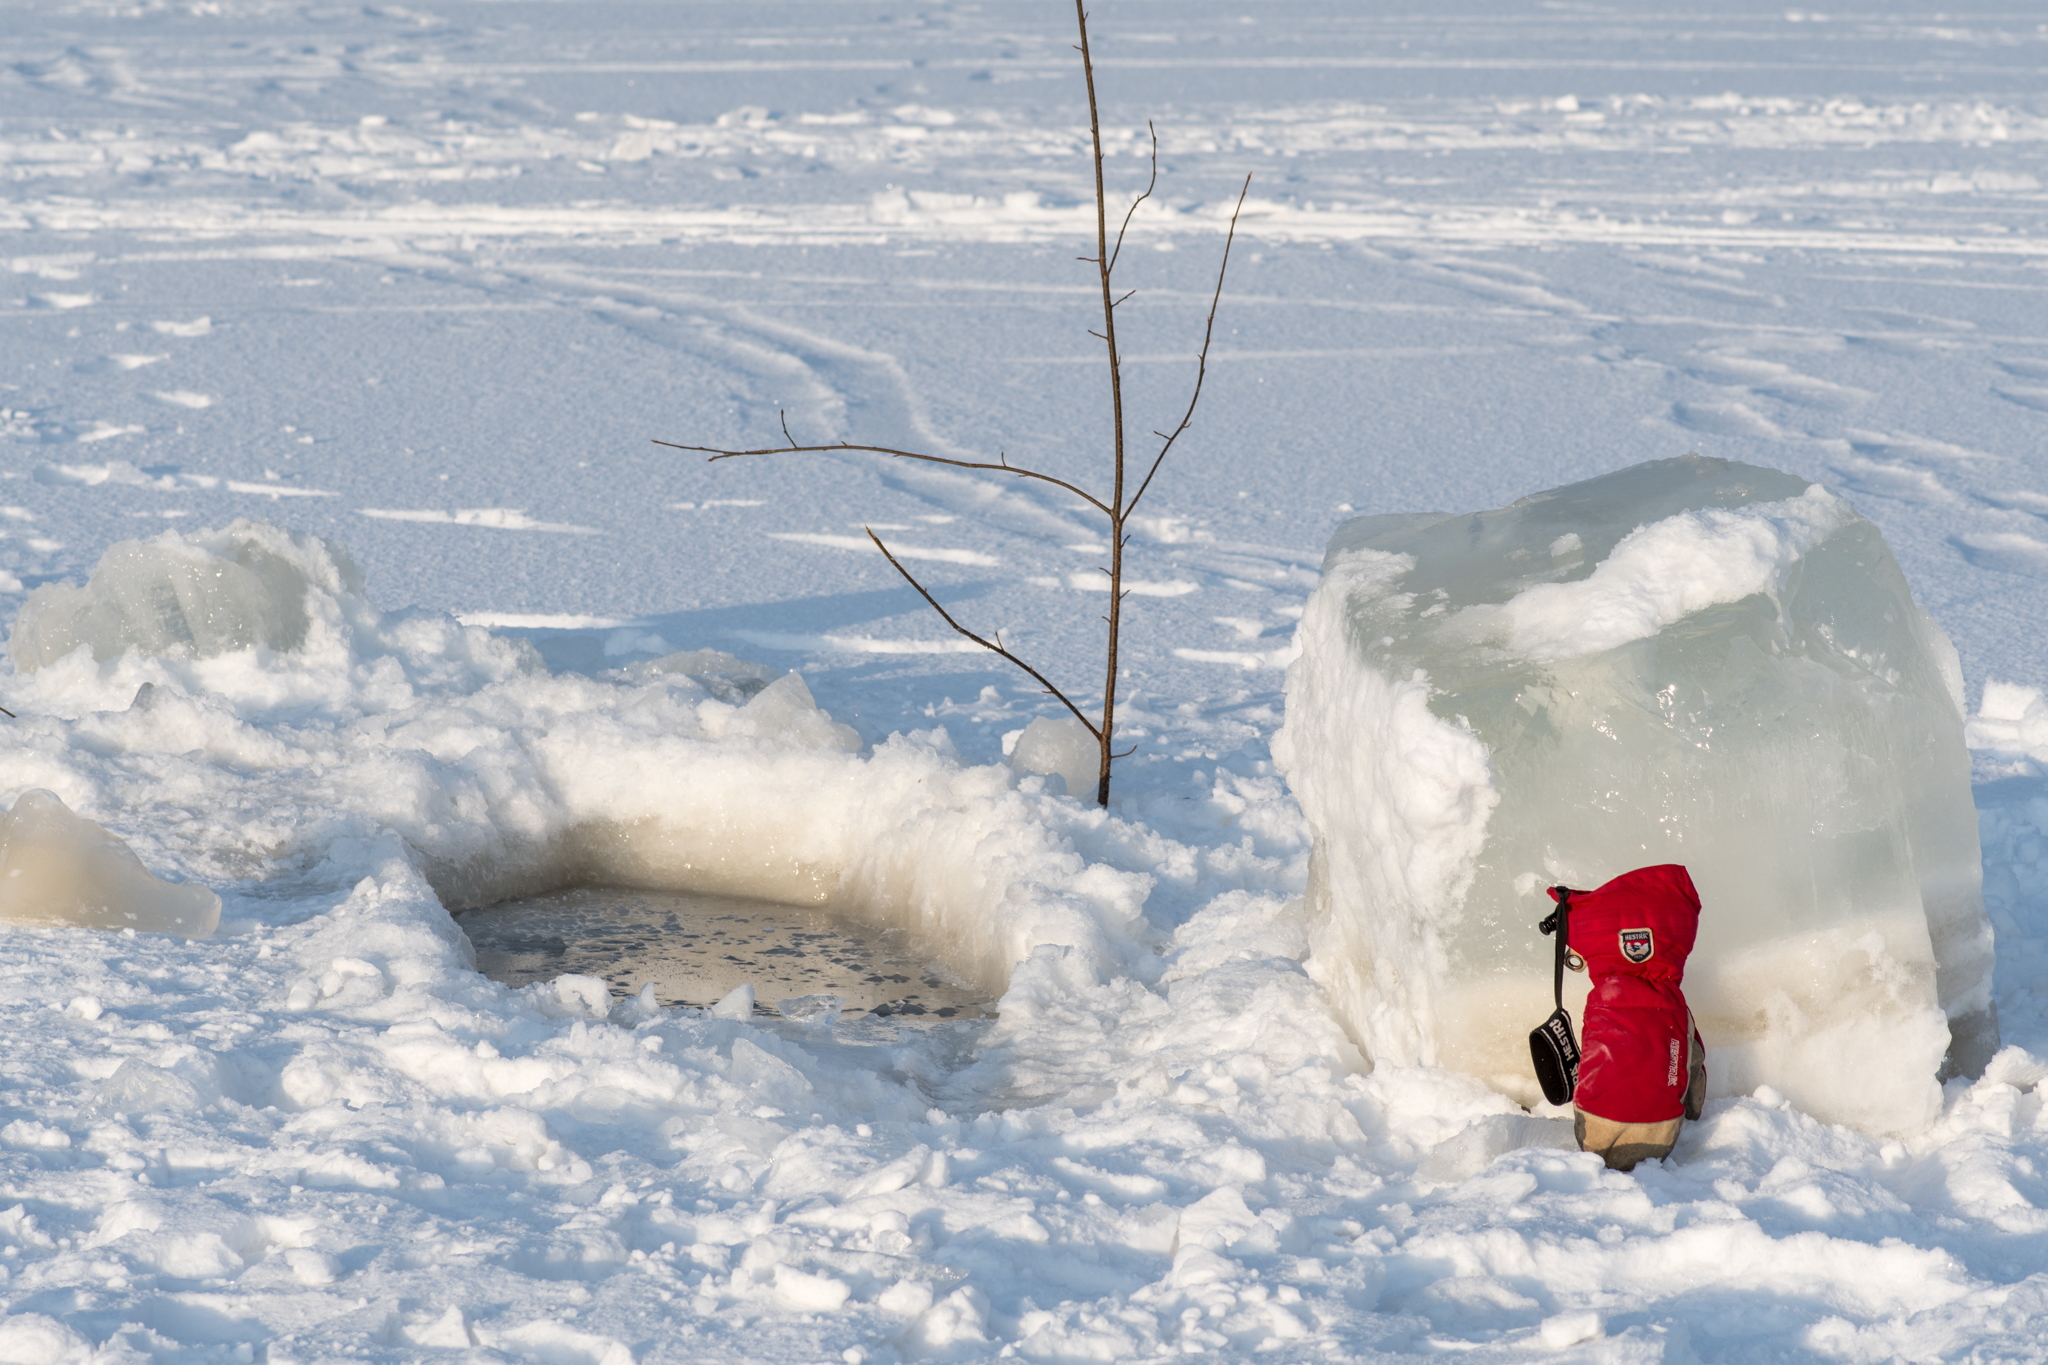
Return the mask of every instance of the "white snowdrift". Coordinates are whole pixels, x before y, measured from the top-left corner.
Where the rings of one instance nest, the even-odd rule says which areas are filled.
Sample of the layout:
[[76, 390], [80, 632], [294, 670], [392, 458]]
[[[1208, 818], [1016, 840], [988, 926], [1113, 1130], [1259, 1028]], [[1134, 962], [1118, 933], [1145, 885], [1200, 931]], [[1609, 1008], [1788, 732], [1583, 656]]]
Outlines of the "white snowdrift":
[[1691, 456], [1637, 467], [1469, 517], [1371, 517], [1340, 527], [1301, 628], [1302, 659], [1289, 670], [1286, 723], [1273, 748], [1318, 835], [1308, 895], [1319, 924], [1314, 967], [1375, 1059], [1462, 1069], [1527, 1102], [1536, 1098], [1524, 1036], [1550, 1010], [1549, 944], [1534, 931], [1554, 882], [1591, 887], [1635, 865], [1685, 862], [1707, 902], [1686, 988], [1712, 1052], [1713, 1094], [1745, 1094], [1766, 1083], [1817, 1116], [1880, 1133], [1914, 1132], [1939, 1111], [1938, 1071], [1980, 1071], [1998, 1043], [1955, 650], [1916, 604], [1876, 529], [1829, 493], [1772, 471]]

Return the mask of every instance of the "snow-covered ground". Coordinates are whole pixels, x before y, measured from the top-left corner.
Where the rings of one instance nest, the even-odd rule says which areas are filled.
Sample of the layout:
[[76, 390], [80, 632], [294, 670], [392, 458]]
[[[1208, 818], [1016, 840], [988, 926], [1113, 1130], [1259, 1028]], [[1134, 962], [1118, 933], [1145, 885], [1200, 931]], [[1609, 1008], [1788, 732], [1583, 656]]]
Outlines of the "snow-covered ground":
[[[1649, 5], [1102, 0], [1093, 29], [1117, 186], [1141, 184], [1144, 120], [1157, 120], [1162, 182], [1123, 262], [1134, 431], [1177, 418], [1235, 184], [1254, 172], [1202, 405], [1132, 544], [1124, 760], [1107, 814], [1009, 772], [1002, 746], [1049, 702], [940, 624], [859, 536], [874, 524], [966, 622], [1009, 640], [1080, 695], [1098, 688], [1101, 526], [1025, 484], [853, 455], [704, 463], [651, 442], [766, 444], [778, 431], [1017, 459], [1099, 484], [1107, 389], [1091, 338], [1085, 111], [1067, 9], [1055, 3], [142, 3], [1, 8], [0, 589], [82, 580], [112, 542], [256, 518], [346, 545], [365, 586], [328, 559], [302, 648], [199, 660], [66, 661], [0, 678], [0, 800], [45, 787], [226, 904], [213, 940], [16, 929], [0, 937], [0, 1361], [476, 1358], [557, 1363], [1156, 1358], [1722, 1360], [2048, 1360], [2048, 635], [2048, 22], [2028, 7]], [[1875, 521], [1964, 660], [2006, 1051], [1925, 1130], [1886, 1139], [1818, 1124], [1765, 1094], [1716, 1102], [1668, 1161], [1619, 1176], [1571, 1149], [1569, 1128], [1444, 1071], [1363, 1066], [1301, 962], [1307, 830], [1269, 756], [1292, 637], [1330, 529], [1352, 511], [1466, 510], [1688, 448], [1817, 479]], [[914, 926], [956, 971], [1004, 994], [1000, 1018], [887, 1042], [604, 999], [579, 980], [513, 993], [475, 974], [445, 907], [606, 875], [814, 893]], [[794, 701], [738, 709], [647, 660], [702, 647], [792, 669], [858, 744]]]

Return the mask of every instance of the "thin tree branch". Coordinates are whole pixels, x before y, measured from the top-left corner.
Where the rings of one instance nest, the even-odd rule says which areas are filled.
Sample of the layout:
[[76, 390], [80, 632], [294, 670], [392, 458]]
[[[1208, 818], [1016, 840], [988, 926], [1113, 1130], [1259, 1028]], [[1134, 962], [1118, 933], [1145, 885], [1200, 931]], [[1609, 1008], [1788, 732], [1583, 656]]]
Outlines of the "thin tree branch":
[[1064, 704], [1099, 741], [1102, 733], [1066, 695], [1035, 669], [998, 643], [992, 643], [958, 623], [890, 552], [870, 527], [862, 528], [892, 566], [957, 633], [1008, 660], [1039, 682], [1046, 691]]
[[[1085, 0], [1075, 0], [1084, 75], [1088, 95], [1097, 225], [1097, 254], [1105, 342], [1112, 398], [1113, 487], [1108, 514], [1112, 529], [1111, 606], [1109, 611], [1101, 725], [1097, 733], [1100, 745], [1097, 803], [1107, 808], [1111, 781], [1121, 602], [1119, 595], [1123, 544], [1118, 539], [1125, 515], [1126, 463], [1125, 423], [1111, 273], [1113, 260], [1106, 233], [1106, 194], [1098, 102], [1086, 22]], [[1120, 228], [1118, 243], [1120, 248], [1123, 234]]]
[[709, 454], [709, 462], [731, 458], [789, 453], [826, 453], [838, 451], [867, 452], [964, 468], [1003, 472], [1052, 484], [1072, 494], [1107, 515], [1111, 510], [1102, 501], [1071, 483], [1027, 468], [1008, 465], [1005, 457], [1000, 463], [966, 461], [878, 446], [842, 442], [822, 445], [777, 447], [737, 450], [689, 445], [656, 440], [654, 444], [679, 450]]
[[1148, 131], [1151, 137], [1151, 172], [1147, 187], [1130, 206], [1119, 230], [1115, 248], [1110, 253], [1108, 269], [1113, 273], [1130, 222], [1138, 206], [1150, 197], [1156, 184], [1158, 139], [1152, 121], [1148, 119]]
[[[1128, 516], [1142, 497], [1171, 447], [1189, 425], [1206, 375], [1206, 361], [1213, 334], [1213, 323], [1224, 281], [1236, 224], [1248, 191], [1251, 176], [1248, 172], [1232, 215], [1211, 306], [1205, 326], [1204, 339], [1198, 359], [1197, 379], [1186, 411], [1171, 435], [1165, 436], [1165, 443], [1137, 491], [1122, 509], [1123, 515]], [[1154, 435], [1165, 435], [1155, 431]]]

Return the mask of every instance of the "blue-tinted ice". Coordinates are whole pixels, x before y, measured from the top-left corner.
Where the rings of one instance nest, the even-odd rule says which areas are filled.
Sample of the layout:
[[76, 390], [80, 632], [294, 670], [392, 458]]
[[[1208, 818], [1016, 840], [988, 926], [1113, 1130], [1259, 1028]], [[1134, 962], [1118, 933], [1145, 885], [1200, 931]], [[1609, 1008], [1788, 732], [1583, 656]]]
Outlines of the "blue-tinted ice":
[[1534, 931], [1552, 882], [1590, 887], [1639, 864], [1686, 863], [1706, 903], [1686, 988], [1712, 1053], [1715, 1093], [1745, 1093], [1766, 1082], [1819, 1116], [1885, 1132], [1916, 1127], [1939, 1106], [1938, 1073], [1979, 1070], [1998, 1043], [1957, 658], [1945, 635], [1917, 605], [1878, 529], [1825, 491], [1778, 471], [1690, 456], [1646, 464], [1478, 514], [1366, 517], [1339, 527], [1302, 626], [1303, 656], [1289, 673], [1287, 721], [1275, 748], [1317, 833], [1310, 896], [1319, 931], [1314, 965], [1375, 1057], [1464, 1069], [1525, 1100], [1534, 1097], [1524, 1038], [1550, 1009], [1550, 944]]

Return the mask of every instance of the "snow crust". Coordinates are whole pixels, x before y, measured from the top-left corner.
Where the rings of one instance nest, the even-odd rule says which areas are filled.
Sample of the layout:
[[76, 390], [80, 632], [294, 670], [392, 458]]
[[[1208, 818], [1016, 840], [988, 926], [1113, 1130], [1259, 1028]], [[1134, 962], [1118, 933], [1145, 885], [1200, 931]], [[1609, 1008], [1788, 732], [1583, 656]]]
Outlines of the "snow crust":
[[1997, 1047], [1991, 927], [1984, 911], [1956, 652], [1911, 595], [1878, 531], [1833, 494], [1773, 470], [1693, 456], [1635, 467], [1467, 517], [1367, 518], [1337, 529], [1323, 584], [1309, 601], [1276, 754], [1318, 835], [1308, 897], [1319, 931], [1314, 961], [1371, 1056], [1461, 1069], [1531, 1103], [1525, 1033], [1549, 1011], [1550, 947], [1533, 929], [1556, 882], [1590, 887], [1647, 862], [1685, 862], [1706, 902], [1686, 989], [1713, 1057], [1709, 1093], [1734, 1096], [1767, 1084], [1819, 1117], [1883, 1134], [1917, 1131], [1940, 1110], [1938, 1074], [1978, 1073]]

